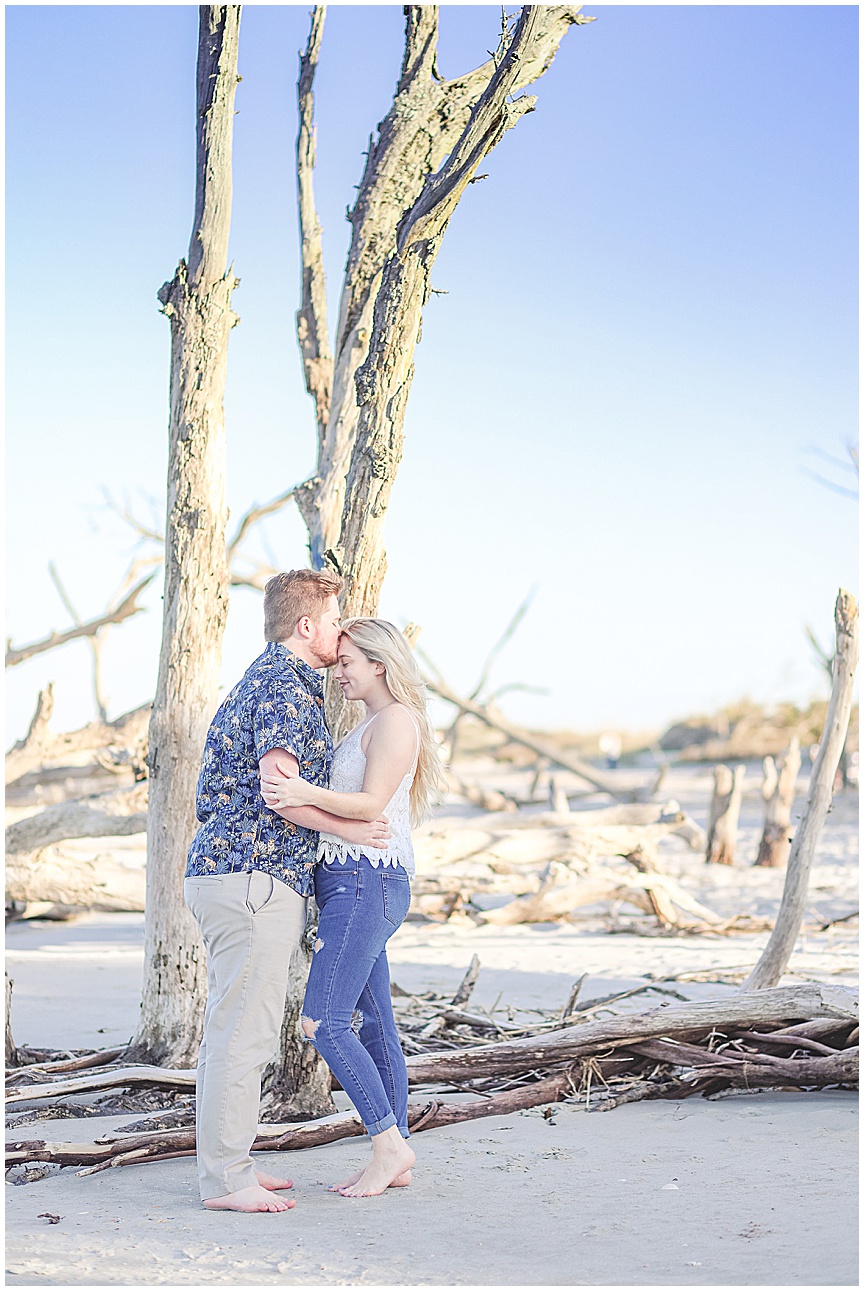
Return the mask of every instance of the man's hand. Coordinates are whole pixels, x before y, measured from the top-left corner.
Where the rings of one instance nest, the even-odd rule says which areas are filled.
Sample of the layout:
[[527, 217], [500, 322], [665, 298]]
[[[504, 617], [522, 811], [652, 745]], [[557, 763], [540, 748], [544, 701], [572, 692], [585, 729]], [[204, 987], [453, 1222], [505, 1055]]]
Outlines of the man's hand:
[[391, 836], [387, 817], [383, 815], [371, 822], [345, 820], [340, 827], [339, 833], [347, 842], [357, 845], [378, 848], [386, 848], [390, 840]]
[[310, 785], [299, 776], [271, 775], [261, 775], [261, 792], [266, 805], [273, 810], [314, 805], [313, 798], [309, 793]]

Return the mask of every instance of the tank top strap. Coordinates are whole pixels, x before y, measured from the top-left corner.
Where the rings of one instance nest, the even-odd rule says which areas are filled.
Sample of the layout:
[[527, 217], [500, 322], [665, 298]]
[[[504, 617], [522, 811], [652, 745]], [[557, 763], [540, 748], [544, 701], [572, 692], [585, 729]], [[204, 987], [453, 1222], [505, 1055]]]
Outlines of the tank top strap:
[[[397, 702], [397, 706], [408, 714], [411, 718], [415, 728], [416, 744], [412, 764], [409, 773], [413, 777], [418, 764], [421, 742], [421, 735], [419, 722], [417, 718], [406, 705]], [[363, 732], [368, 728], [383, 709], [357, 726], [350, 734], [355, 734]], [[346, 736], [346, 740], [350, 737]]]

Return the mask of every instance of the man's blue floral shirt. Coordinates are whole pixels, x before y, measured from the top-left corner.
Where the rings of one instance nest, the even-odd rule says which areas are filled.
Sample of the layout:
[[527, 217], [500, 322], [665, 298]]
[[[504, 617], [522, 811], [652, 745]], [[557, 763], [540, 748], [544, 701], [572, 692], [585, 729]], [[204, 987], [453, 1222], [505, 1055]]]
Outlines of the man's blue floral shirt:
[[312, 895], [318, 832], [287, 822], [264, 804], [260, 788], [259, 760], [272, 748], [283, 748], [296, 755], [303, 779], [327, 788], [332, 760], [332, 742], [324, 717], [323, 681], [319, 673], [279, 643], [271, 642], [221, 704], [208, 731], [196, 792], [196, 815], [201, 824], [190, 847], [185, 876], [192, 877], [261, 870], [285, 882], [303, 896]]

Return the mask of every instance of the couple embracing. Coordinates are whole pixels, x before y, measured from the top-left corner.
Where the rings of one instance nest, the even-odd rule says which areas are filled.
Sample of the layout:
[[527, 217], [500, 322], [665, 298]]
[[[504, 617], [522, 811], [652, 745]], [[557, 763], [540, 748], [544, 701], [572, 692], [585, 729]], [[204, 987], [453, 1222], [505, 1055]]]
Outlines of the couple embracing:
[[[409, 1183], [414, 1155], [407, 1142], [407, 1071], [393, 1018], [386, 944], [407, 915], [414, 866], [409, 824], [421, 820], [438, 787], [440, 774], [435, 736], [426, 713], [424, 684], [405, 640], [393, 625], [377, 619], [339, 620], [340, 577], [330, 573], [298, 569], [270, 579], [264, 593], [265, 649], [222, 703], [209, 727], [197, 790], [198, 830], [189, 851], [184, 893], [207, 950], [208, 995], [196, 1082], [197, 1159], [200, 1190], [205, 1208], [279, 1212], [295, 1205], [274, 1195], [291, 1183], [256, 1171], [249, 1153], [257, 1131], [262, 1071], [278, 1049], [291, 955], [305, 930], [307, 897], [315, 896], [320, 918], [300, 1024], [355, 1106], [372, 1141], [372, 1159], [361, 1173], [331, 1188], [346, 1197], [369, 1196]], [[334, 750], [324, 713], [322, 669], [332, 667], [346, 699], [364, 702], [366, 716]]]

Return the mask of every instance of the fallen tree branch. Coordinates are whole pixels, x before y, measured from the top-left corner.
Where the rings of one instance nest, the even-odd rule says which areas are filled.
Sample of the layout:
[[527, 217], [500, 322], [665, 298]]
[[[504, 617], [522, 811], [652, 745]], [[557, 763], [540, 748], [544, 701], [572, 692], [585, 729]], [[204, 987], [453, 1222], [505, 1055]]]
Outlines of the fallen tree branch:
[[28, 772], [80, 752], [119, 748], [135, 751], [141, 750], [146, 742], [151, 707], [149, 703], [127, 713], [110, 722], [96, 721], [74, 731], [60, 734], [51, 732], [48, 727], [53, 708], [53, 689], [50, 684], [39, 696], [36, 709], [27, 734], [10, 749], [5, 758], [5, 779], [7, 786]]
[[[116, 1138], [105, 1137], [96, 1142], [76, 1144], [31, 1140], [14, 1141], [7, 1144], [7, 1166], [26, 1161], [51, 1161], [63, 1165], [84, 1165], [90, 1168], [78, 1172], [86, 1175], [118, 1165], [135, 1164], [181, 1155], [195, 1155], [195, 1129], [180, 1129]], [[412, 1133], [446, 1126], [481, 1117], [501, 1115], [555, 1101], [572, 1092], [574, 1087], [569, 1072], [561, 1072], [542, 1080], [475, 1102], [452, 1103], [433, 1101], [409, 1104], [408, 1121]], [[260, 1126], [252, 1151], [292, 1151], [321, 1145], [344, 1138], [364, 1135], [366, 1131], [356, 1114], [339, 1114], [300, 1125]]]
[[409, 1084], [517, 1073], [550, 1066], [594, 1054], [613, 1043], [637, 1043], [657, 1037], [708, 1035], [713, 1029], [757, 1028], [767, 1025], [781, 1026], [825, 1016], [857, 1020], [857, 999], [851, 992], [811, 982], [793, 986], [732, 995], [724, 999], [665, 1006], [648, 1012], [583, 1023], [542, 1035], [487, 1045], [412, 1056], [407, 1059]]
[[111, 1068], [101, 1072], [93, 1072], [66, 1080], [50, 1080], [12, 1090], [7, 1097], [7, 1104], [36, 1101], [109, 1088], [138, 1085], [165, 1088], [195, 1088], [195, 1069], [165, 1069], [143, 1064], [133, 1066]]
[[797, 1058], [774, 1058], [763, 1055], [750, 1055], [721, 1062], [716, 1058], [699, 1066], [694, 1065], [692, 1079], [699, 1080], [720, 1076], [734, 1085], [750, 1088], [764, 1088], [793, 1085], [819, 1088], [836, 1084], [857, 1084], [859, 1076], [859, 1050], [857, 1046], [826, 1057]]
[[22, 853], [33, 852], [58, 842], [79, 838], [126, 836], [145, 832], [147, 816], [147, 783], [143, 782], [131, 788], [55, 804], [8, 826], [5, 835], [6, 856], [13, 858]]
[[50, 902], [60, 906], [112, 912], [142, 912], [145, 908], [146, 873], [144, 867], [136, 868], [120, 864], [109, 852], [90, 857], [70, 854], [62, 848], [51, 847], [34, 852], [17, 854], [7, 859], [5, 874], [6, 902]]
[[426, 685], [431, 692], [460, 709], [465, 714], [470, 714], [491, 728], [508, 736], [512, 741], [530, 749], [539, 756], [548, 759], [550, 763], [569, 771], [596, 788], [623, 802], [632, 803], [637, 801], [638, 794], [624, 788], [616, 781], [606, 776], [590, 763], [574, 755], [563, 754], [553, 746], [511, 725], [502, 718], [491, 714], [486, 707], [458, 695], [450, 689], [442, 679], [432, 680], [426, 678]]

